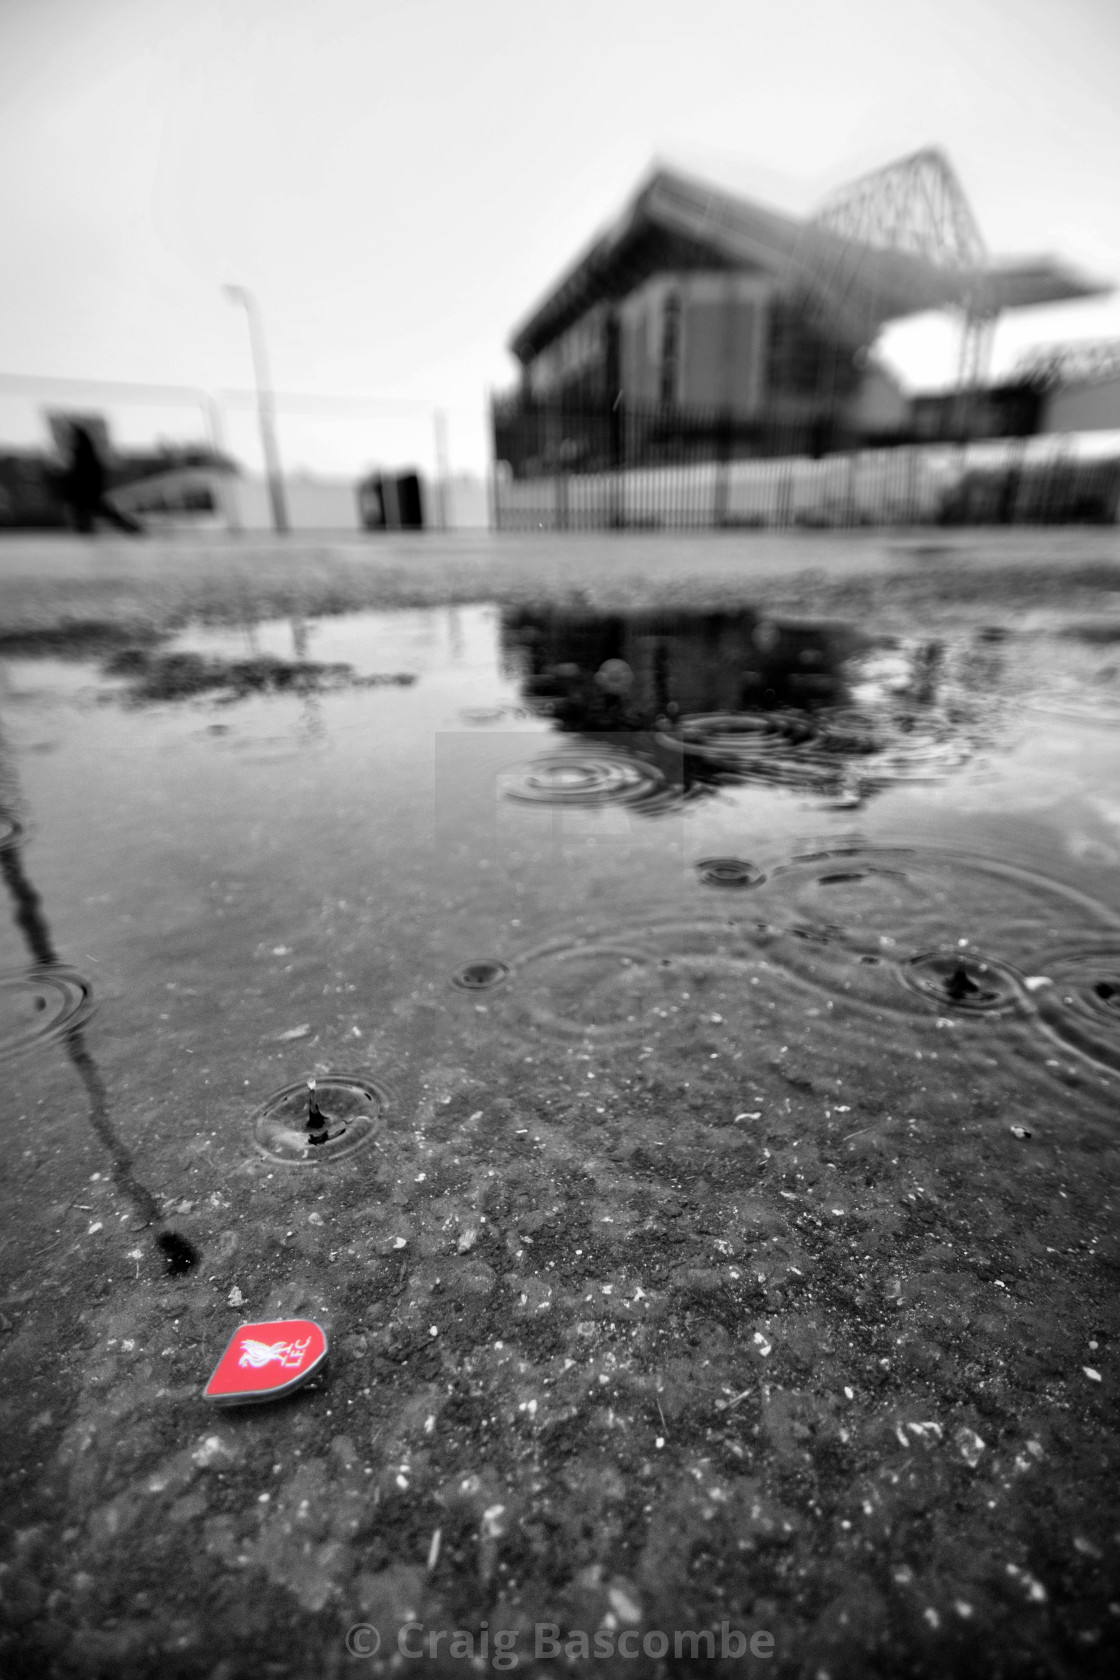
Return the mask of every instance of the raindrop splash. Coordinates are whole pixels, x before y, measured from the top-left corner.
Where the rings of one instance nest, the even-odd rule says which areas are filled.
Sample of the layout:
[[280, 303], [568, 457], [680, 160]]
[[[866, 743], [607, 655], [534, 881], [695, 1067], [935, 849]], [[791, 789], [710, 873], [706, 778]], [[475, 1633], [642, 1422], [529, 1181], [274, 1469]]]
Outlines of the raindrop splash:
[[955, 952], [925, 953], [912, 957], [900, 967], [902, 978], [909, 988], [930, 999], [940, 1008], [947, 1007], [973, 1013], [1000, 1013], [1026, 1006], [1020, 980], [1009, 966], [992, 958], [984, 958], [972, 952], [965, 954]]
[[331, 1074], [296, 1081], [271, 1094], [249, 1120], [254, 1145], [270, 1161], [285, 1165], [312, 1165], [346, 1159], [368, 1144], [381, 1128], [384, 1111], [391, 1105], [391, 1093], [381, 1081], [365, 1076]]
[[766, 878], [764, 872], [756, 865], [749, 861], [733, 857], [715, 857], [698, 861], [696, 867], [699, 878], [705, 884], [722, 887], [743, 888], [760, 885]]
[[461, 989], [473, 991], [494, 989], [504, 984], [509, 977], [511, 970], [507, 964], [497, 959], [483, 958], [470, 961], [462, 965], [452, 977], [452, 984]]

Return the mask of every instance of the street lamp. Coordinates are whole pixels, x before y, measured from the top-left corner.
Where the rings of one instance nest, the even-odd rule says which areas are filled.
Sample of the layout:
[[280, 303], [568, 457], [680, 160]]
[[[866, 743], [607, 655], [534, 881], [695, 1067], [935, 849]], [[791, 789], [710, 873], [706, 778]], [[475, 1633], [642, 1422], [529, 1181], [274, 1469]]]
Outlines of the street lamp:
[[260, 428], [274, 527], [277, 533], [286, 533], [290, 530], [275, 428], [275, 411], [260, 312], [253, 294], [246, 287], [228, 284], [222, 287], [230, 301], [243, 305], [247, 314], [257, 393]]

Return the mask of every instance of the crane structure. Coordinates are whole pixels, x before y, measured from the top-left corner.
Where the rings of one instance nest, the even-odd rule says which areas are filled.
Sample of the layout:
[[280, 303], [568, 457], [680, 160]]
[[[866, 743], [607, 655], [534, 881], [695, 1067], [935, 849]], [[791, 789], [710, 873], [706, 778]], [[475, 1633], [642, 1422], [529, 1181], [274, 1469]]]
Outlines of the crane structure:
[[958, 422], [964, 434], [973, 396], [986, 375], [998, 310], [985, 283], [990, 260], [980, 228], [957, 175], [945, 154], [932, 145], [862, 176], [831, 193], [806, 225], [795, 259], [805, 291], [820, 315], [837, 309], [858, 324], [859, 350], [866, 353], [884, 322], [892, 316], [892, 282], [909, 274], [934, 308], [951, 308], [959, 314], [961, 331], [957, 379]]

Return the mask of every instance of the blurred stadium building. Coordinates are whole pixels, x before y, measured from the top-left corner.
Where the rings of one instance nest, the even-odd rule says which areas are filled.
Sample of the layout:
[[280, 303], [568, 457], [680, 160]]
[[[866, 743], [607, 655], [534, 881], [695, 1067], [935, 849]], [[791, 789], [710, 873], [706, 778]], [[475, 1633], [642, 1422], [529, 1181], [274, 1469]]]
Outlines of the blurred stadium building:
[[[933, 439], [1024, 436], [1046, 429], [1055, 394], [1028, 375], [988, 390], [984, 377], [994, 323], [1007, 311], [1108, 294], [1112, 286], [1077, 273], [1057, 258], [991, 260], [957, 176], [942, 153], [930, 147], [842, 188], [807, 222], [751, 202], [674, 170], [657, 167], [614, 223], [591, 244], [514, 333], [509, 345], [520, 366], [520, 385], [493, 401], [494, 457], [505, 480], [761, 458], [826, 455]], [[886, 325], [931, 310], [954, 312], [961, 325], [960, 377], [948, 397], [909, 399], [873, 351]]]

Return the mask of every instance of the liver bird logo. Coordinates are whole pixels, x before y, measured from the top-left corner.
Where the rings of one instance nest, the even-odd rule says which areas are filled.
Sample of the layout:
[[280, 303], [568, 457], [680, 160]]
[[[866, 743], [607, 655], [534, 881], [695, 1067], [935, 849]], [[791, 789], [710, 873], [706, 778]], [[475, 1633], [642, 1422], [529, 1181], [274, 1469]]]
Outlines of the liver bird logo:
[[274, 1361], [287, 1368], [300, 1365], [308, 1345], [308, 1341], [279, 1342], [268, 1344], [246, 1337], [241, 1344], [242, 1349], [238, 1362], [241, 1367], [250, 1366], [257, 1370]]
[[273, 1361], [282, 1362], [290, 1344], [284, 1343], [267, 1344], [251, 1339], [246, 1339], [242, 1344], [242, 1351], [238, 1362], [240, 1366], [251, 1366], [258, 1369]]

